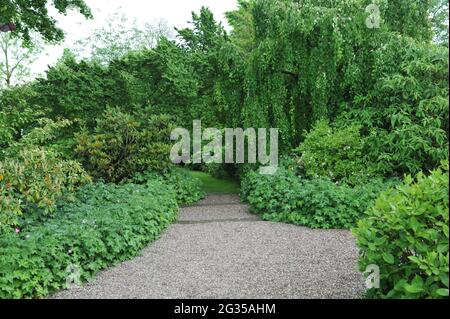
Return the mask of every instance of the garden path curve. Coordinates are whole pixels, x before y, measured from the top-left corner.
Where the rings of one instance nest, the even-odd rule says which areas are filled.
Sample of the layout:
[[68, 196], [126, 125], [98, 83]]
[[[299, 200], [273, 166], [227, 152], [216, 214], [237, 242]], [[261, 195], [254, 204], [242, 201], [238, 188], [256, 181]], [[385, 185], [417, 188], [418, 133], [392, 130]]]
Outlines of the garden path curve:
[[364, 281], [357, 269], [358, 252], [353, 236], [349, 231], [337, 230], [315, 230], [286, 224], [261, 221], [257, 216], [249, 214], [246, 205], [242, 204], [237, 195], [211, 195], [195, 206], [182, 208], [178, 221], [169, 227], [159, 240], [144, 249], [141, 256], [104, 271], [83, 287], [59, 292], [52, 298], [111, 299], [124, 299], [183, 298], [187, 299], [206, 298], [246, 299], [253, 298], [275, 299], [280, 298], [360, 298], [364, 291]]

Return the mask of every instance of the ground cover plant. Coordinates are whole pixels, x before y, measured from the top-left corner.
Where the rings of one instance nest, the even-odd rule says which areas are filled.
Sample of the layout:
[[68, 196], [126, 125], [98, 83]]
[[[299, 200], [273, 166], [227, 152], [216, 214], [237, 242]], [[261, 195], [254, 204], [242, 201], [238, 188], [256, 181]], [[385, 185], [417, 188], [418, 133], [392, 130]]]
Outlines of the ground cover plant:
[[352, 187], [346, 184], [338, 185], [328, 180], [318, 179], [310, 180], [302, 179], [294, 174], [290, 170], [282, 169], [274, 176], [267, 176], [262, 178], [259, 174], [252, 172], [243, 180], [242, 195], [249, 204], [252, 211], [262, 216], [264, 220], [283, 222], [314, 228], [331, 229], [349, 229], [354, 226], [358, 220], [364, 216], [364, 212], [374, 203], [380, 192], [396, 184], [396, 181], [389, 181], [375, 180], [363, 185]]
[[163, 172], [149, 171], [142, 173], [137, 173], [131, 180], [136, 183], [143, 184], [157, 180], [173, 190], [177, 200], [180, 205], [188, 204], [192, 204], [199, 201], [204, 198], [206, 194], [206, 190], [201, 179], [191, 175], [191, 172], [187, 171], [187, 170], [175, 167], [172, 167]]

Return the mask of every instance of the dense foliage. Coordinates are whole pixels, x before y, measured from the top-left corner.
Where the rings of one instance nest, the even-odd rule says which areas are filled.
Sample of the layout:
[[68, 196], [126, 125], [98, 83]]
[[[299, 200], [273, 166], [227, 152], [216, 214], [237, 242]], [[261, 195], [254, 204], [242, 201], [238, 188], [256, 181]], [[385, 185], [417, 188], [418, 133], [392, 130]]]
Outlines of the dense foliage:
[[192, 204], [204, 198], [205, 194], [202, 188], [200, 180], [193, 178], [186, 170], [171, 167], [171, 168], [163, 172], [148, 171], [143, 173], [137, 173], [132, 180], [134, 183], [141, 184], [152, 183], [155, 179], [173, 190], [179, 204]]
[[378, 49], [372, 72], [376, 81], [373, 90], [366, 94], [357, 96], [352, 104], [348, 105], [346, 111], [341, 114], [337, 124], [342, 126], [353, 125], [361, 125], [367, 139], [366, 146], [367, 162], [372, 163], [375, 170], [382, 174], [391, 175], [415, 174], [422, 170], [428, 171], [437, 167], [441, 161], [448, 158], [449, 146], [449, 98], [448, 49], [428, 44], [417, 43], [409, 39], [394, 37], [387, 42], [383, 48]]
[[377, 265], [380, 269], [381, 288], [369, 290], [369, 296], [381, 298], [436, 298], [449, 296], [449, 176], [447, 162], [444, 171], [440, 169], [432, 172], [428, 177], [421, 173], [415, 178], [406, 177], [404, 184], [381, 194], [374, 206], [367, 211], [367, 217], [360, 221], [354, 232], [362, 252], [360, 262], [361, 270], [364, 271], [368, 265]]
[[[7, 135], [4, 142], [6, 146], [0, 156], [0, 233], [9, 229], [21, 226], [20, 217], [36, 210], [45, 215], [50, 215], [55, 212], [57, 201], [64, 198], [69, 199], [76, 188], [90, 182], [90, 178], [78, 161], [62, 159], [58, 153], [47, 146], [58, 136], [58, 131], [71, 125], [69, 120], [54, 121], [46, 118], [42, 118], [38, 120], [34, 119], [36, 125], [26, 133], [22, 133], [20, 137], [14, 139], [14, 134]], [[10, 133], [15, 133], [14, 128], [15, 123], [9, 123]], [[21, 118], [27, 118], [26, 114]], [[9, 132], [7, 126], [5, 132]], [[19, 116], [19, 124], [21, 116]]]
[[32, 127], [33, 127], [37, 119], [43, 116], [42, 108], [35, 105], [30, 105], [29, 101], [37, 94], [29, 85], [7, 90], [0, 91], [0, 158], [4, 158], [4, 151], [15, 141], [20, 138], [22, 134]]
[[284, 222], [315, 228], [344, 228], [348, 229], [356, 225], [357, 221], [362, 217], [365, 210], [371, 206], [381, 191], [385, 190], [395, 183], [376, 180], [362, 186], [352, 187], [345, 185], [337, 185], [330, 181], [320, 179], [310, 180], [301, 179], [288, 169], [280, 169], [276, 175], [262, 177], [258, 173], [252, 172], [247, 175], [242, 184], [242, 197], [249, 203], [251, 211], [260, 215], [266, 220]]
[[17, 158], [0, 162], [0, 232], [8, 226], [13, 226], [20, 227], [19, 217], [25, 213], [36, 209], [41, 210], [47, 215], [55, 213], [56, 205], [57, 201], [75, 191], [76, 188], [88, 182], [89, 178], [79, 163], [74, 161], [62, 161], [55, 154], [44, 149], [24, 149], [18, 154]]
[[[118, 251], [137, 240], [138, 246], [155, 237], [140, 232], [133, 226], [141, 223], [157, 226], [143, 210], [144, 206], [152, 212], [171, 214], [175, 198], [180, 204], [193, 203], [204, 195], [197, 180], [169, 164], [170, 132], [176, 126], [191, 129], [193, 120], [202, 120], [202, 127], [279, 128], [282, 167], [273, 177], [257, 174], [257, 165], [203, 165], [189, 166], [218, 175], [239, 176], [242, 182], [242, 195], [253, 211], [268, 220], [285, 222], [316, 228], [351, 228], [368, 213], [356, 230], [363, 255], [360, 264], [377, 263], [382, 269], [382, 289], [369, 294], [376, 297], [436, 297], [448, 295], [448, 247], [443, 244], [448, 235], [448, 197], [444, 196], [446, 172], [434, 171], [449, 155], [448, 21], [448, 1], [378, 0], [379, 22], [366, 10], [371, 0], [239, 0], [237, 10], [225, 14], [232, 29], [228, 33], [207, 7], [192, 15], [191, 27], [177, 30], [177, 40], [162, 38], [145, 49], [128, 52], [107, 46], [102, 58], [83, 59], [67, 49], [58, 63], [36, 81], [0, 92], [0, 221], [7, 234], [0, 238], [0, 246], [11, 257], [0, 262], [0, 273], [9, 275], [8, 280], [0, 276], [0, 296], [41, 296], [62, 286], [62, 269], [72, 257], [57, 257], [54, 268], [42, 270], [53, 250], [60, 252], [61, 244], [73, 240], [86, 249], [76, 261], [96, 265], [87, 267], [90, 274], [118, 259]], [[44, 8], [48, 1], [35, 2], [26, 10], [24, 2], [7, 0], [0, 8], [1, 17], [17, 24], [16, 35], [28, 42], [30, 31], [36, 31], [49, 41], [62, 40], [62, 34]], [[82, 0], [53, 0], [54, 8], [63, 13], [72, 6], [89, 18], [91, 13]], [[79, 221], [88, 220], [89, 211], [105, 223], [100, 232], [108, 235], [106, 243], [95, 228], [85, 228]], [[80, 191], [77, 203], [69, 203], [76, 188], [89, 180], [88, 173], [95, 179], [124, 186], [96, 184]], [[40, 216], [24, 234], [8, 234], [34, 215]], [[127, 211], [124, 224], [128, 232], [120, 232], [119, 221]], [[63, 231], [52, 235], [47, 229], [60, 225]], [[414, 175], [423, 172], [415, 181], [405, 175]], [[152, 199], [157, 184], [162, 190]], [[394, 189], [402, 178], [405, 184]], [[168, 217], [161, 223], [165, 225], [172, 220]], [[113, 250], [97, 248], [110, 245]], [[30, 261], [20, 265], [19, 258]], [[130, 181], [141, 185], [123, 185]]]
[[137, 116], [125, 113], [117, 108], [108, 108], [101, 117], [97, 119], [97, 124], [93, 133], [87, 129], [76, 135], [77, 143], [76, 153], [89, 172], [95, 177], [110, 182], [119, 182], [131, 177], [136, 173], [152, 169], [161, 171], [167, 168], [170, 163], [169, 157], [171, 148], [170, 139], [170, 134], [173, 128], [170, 116], [152, 115], [144, 111]]
[[113, 68], [107, 68], [95, 62], [85, 61], [76, 62], [75, 56], [67, 52], [55, 66], [49, 69], [45, 78], [40, 78], [33, 85], [34, 89], [39, 93], [30, 101], [34, 104], [51, 106], [51, 115], [55, 117], [58, 116], [73, 120], [77, 118], [83, 120], [90, 127], [95, 126], [95, 118], [99, 117], [105, 111], [107, 107], [131, 106], [131, 102], [127, 88], [127, 81], [123, 78], [128, 75], [119, 72]]
[[305, 172], [306, 176], [313, 178], [319, 178], [326, 179], [337, 182], [341, 181], [353, 184], [364, 183], [370, 175], [367, 165], [363, 161], [364, 142], [359, 133], [359, 127], [355, 126], [351, 126], [340, 129], [331, 128], [326, 122], [321, 121], [316, 124], [311, 132], [305, 134], [305, 140], [300, 146], [297, 152], [301, 156], [298, 160], [300, 166]]
[[118, 186], [101, 184], [93, 184], [85, 187], [76, 194], [76, 200], [72, 203], [66, 203], [58, 209], [57, 214], [54, 218], [38, 223], [30, 219], [30, 224], [19, 234], [10, 233], [0, 236], [0, 298], [33, 298], [46, 296], [50, 293], [66, 287], [75, 282], [67, 282], [73, 269], [78, 270], [81, 281], [85, 281], [103, 268], [134, 257], [150, 242], [158, 238], [160, 234], [177, 216], [178, 208], [174, 194], [162, 184], [153, 181], [145, 186], [131, 185]]

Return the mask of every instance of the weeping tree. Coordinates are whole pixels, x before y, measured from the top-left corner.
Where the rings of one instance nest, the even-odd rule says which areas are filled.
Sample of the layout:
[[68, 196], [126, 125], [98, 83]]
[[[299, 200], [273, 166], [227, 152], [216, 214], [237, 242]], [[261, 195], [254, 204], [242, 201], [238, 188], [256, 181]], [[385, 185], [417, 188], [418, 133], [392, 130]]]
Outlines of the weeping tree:
[[238, 51], [247, 61], [245, 80], [245, 98], [243, 102], [242, 115], [243, 125], [247, 127], [279, 127], [283, 146], [287, 149], [297, 145], [302, 139], [303, 131], [309, 129], [316, 120], [325, 119], [333, 120], [348, 108], [350, 104], [355, 108], [361, 106], [354, 101], [373, 90], [378, 79], [374, 70], [379, 55], [385, 45], [397, 37], [410, 39], [414, 42], [430, 45], [433, 38], [433, 26], [431, 14], [435, 4], [430, 1], [422, 1], [404, 0], [399, 6], [398, 1], [386, 0], [377, 1], [375, 7], [372, 1], [360, 0], [333, 1], [329, 0], [241, 0], [237, 11], [229, 13], [230, 24], [234, 27], [231, 38]]
[[256, 48], [250, 55], [246, 84], [248, 92], [243, 111], [244, 125], [251, 127], [276, 127], [280, 129], [283, 144], [287, 149], [299, 143], [303, 129], [307, 129], [317, 120], [331, 117], [336, 113], [341, 102], [347, 98], [351, 91], [363, 89], [367, 74], [366, 70], [371, 44], [378, 35], [364, 25], [366, 14], [363, 7], [328, 1], [273, 1], [259, 0], [251, 6], [255, 36]]

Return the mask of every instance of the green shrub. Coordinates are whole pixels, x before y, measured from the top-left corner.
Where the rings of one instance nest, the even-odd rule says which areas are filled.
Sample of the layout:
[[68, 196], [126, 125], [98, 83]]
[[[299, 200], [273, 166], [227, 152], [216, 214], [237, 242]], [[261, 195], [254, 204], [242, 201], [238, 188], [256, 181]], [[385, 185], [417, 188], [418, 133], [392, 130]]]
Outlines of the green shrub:
[[202, 189], [201, 181], [193, 177], [185, 170], [177, 168], [171, 168], [164, 172], [158, 172], [150, 171], [143, 173], [139, 173], [135, 175], [132, 181], [139, 184], [151, 183], [155, 180], [163, 183], [174, 191], [179, 204], [193, 204], [205, 197], [205, 193]]
[[58, 158], [56, 154], [42, 148], [34, 148], [28, 147], [19, 152], [16, 158], [9, 158], [0, 162], [0, 232], [12, 226], [20, 227], [19, 219], [21, 215], [31, 210], [41, 210], [46, 215], [54, 213], [56, 209], [56, 202], [74, 192], [76, 188], [90, 181], [89, 177], [78, 162], [72, 161], [64, 161]]
[[39, 118], [43, 116], [43, 110], [35, 105], [32, 106], [27, 103], [30, 97], [36, 94], [29, 86], [21, 86], [16, 88], [0, 91], [0, 158], [4, 156], [3, 151], [12, 143], [21, 137], [21, 135], [34, 125]]
[[104, 268], [134, 257], [150, 242], [156, 240], [167, 226], [176, 219], [178, 208], [173, 192], [160, 183], [153, 181], [144, 186], [132, 185], [119, 186], [100, 184], [91, 184], [81, 189], [77, 194], [77, 200], [72, 203], [66, 203], [59, 210], [55, 218], [50, 219], [43, 223], [30, 220], [28, 225], [18, 234], [9, 233], [0, 236], [0, 294], [0, 298], [39, 298], [66, 287], [69, 270], [74, 267], [80, 271], [80, 280], [86, 280]]
[[247, 175], [243, 182], [242, 189], [242, 197], [249, 203], [251, 211], [260, 214], [265, 220], [283, 222], [315, 228], [343, 228], [347, 229], [353, 227], [362, 216], [364, 212], [374, 201], [380, 192], [388, 187], [392, 182], [387, 183], [379, 180], [372, 181], [371, 183], [355, 187], [344, 185], [338, 185], [326, 180], [302, 180], [289, 170], [279, 169], [276, 175], [270, 176], [264, 176], [254, 172]]
[[448, 48], [428, 43], [420, 43], [404, 37], [392, 36], [389, 41], [375, 52], [375, 61], [371, 73], [375, 80], [373, 89], [366, 91], [361, 95], [355, 97], [353, 102], [347, 106], [346, 110], [338, 115], [339, 125], [344, 127], [357, 124], [361, 126], [366, 148], [364, 154], [374, 171], [389, 176], [402, 176], [406, 174], [414, 175], [421, 171], [429, 171], [438, 167], [441, 161], [449, 158], [449, 53]]
[[85, 167], [92, 176], [108, 182], [120, 182], [131, 177], [138, 172], [144, 172], [150, 169], [160, 171], [166, 169], [170, 164], [169, 158], [171, 147], [170, 134], [172, 130], [171, 117], [163, 115], [153, 116], [141, 114], [137, 116], [124, 113], [116, 108], [108, 108], [101, 118], [97, 119], [97, 125], [94, 134], [86, 130], [76, 135], [78, 145], [75, 151]]
[[[61, 131], [71, 126], [74, 123], [66, 119], [61, 119], [56, 121], [46, 118], [40, 118], [35, 121], [35, 126], [15, 141], [11, 142], [9, 146], [2, 151], [5, 158], [13, 158], [17, 157], [19, 153], [25, 149], [30, 149], [38, 147], [51, 151], [50, 147], [51, 143], [58, 139]], [[60, 154], [57, 152], [59, 157]]]
[[366, 166], [362, 160], [362, 155], [364, 144], [359, 132], [359, 127], [353, 126], [340, 129], [330, 127], [326, 121], [319, 121], [309, 133], [306, 133], [305, 140], [297, 150], [301, 155], [299, 162], [300, 166], [305, 170], [306, 176], [313, 178], [318, 178], [325, 179], [337, 182], [345, 182], [353, 185], [367, 181], [369, 176]]
[[367, 217], [359, 222], [358, 226], [354, 231], [361, 251], [360, 266], [363, 272], [368, 265], [377, 265], [380, 269], [380, 289], [373, 289], [368, 292], [368, 296], [378, 298], [436, 298], [449, 296], [449, 177], [447, 164], [444, 172], [440, 169], [432, 172], [429, 177], [421, 173], [414, 179], [410, 177], [406, 178], [404, 184], [381, 194], [374, 206], [367, 211]]

